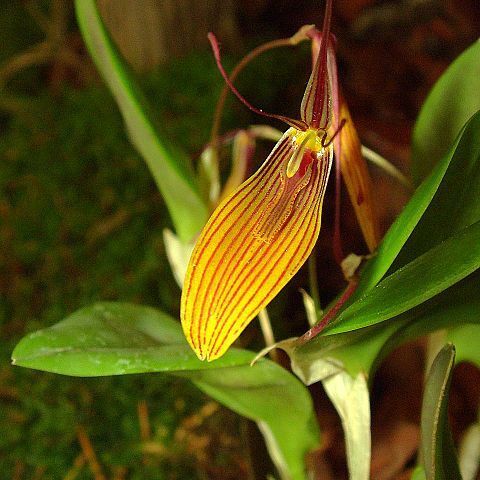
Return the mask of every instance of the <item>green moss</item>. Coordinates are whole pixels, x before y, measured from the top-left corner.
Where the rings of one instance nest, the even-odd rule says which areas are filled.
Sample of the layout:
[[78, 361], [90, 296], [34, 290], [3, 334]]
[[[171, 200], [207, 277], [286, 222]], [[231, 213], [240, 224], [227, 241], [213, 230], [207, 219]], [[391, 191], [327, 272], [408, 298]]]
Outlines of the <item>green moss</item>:
[[[38, 95], [28, 101], [28, 111], [16, 117], [5, 117], [0, 129], [0, 406], [0, 479], [10, 479], [15, 468], [24, 467], [24, 478], [32, 478], [37, 468], [44, 468], [43, 478], [63, 478], [81, 451], [76, 435], [78, 425], [84, 426], [108, 475], [121, 466], [128, 468], [128, 479], [159, 479], [204, 478], [195, 470], [193, 456], [182, 451], [174, 437], [181, 419], [197, 410], [207, 399], [189, 383], [160, 375], [136, 376], [120, 378], [82, 379], [62, 377], [8, 366], [10, 355], [16, 342], [26, 333], [55, 323], [77, 309], [98, 300], [121, 300], [156, 306], [178, 317], [179, 289], [173, 279], [165, 257], [162, 232], [170, 223], [164, 204], [143, 161], [129, 144], [117, 107], [106, 89], [94, 86], [81, 90], [66, 86], [56, 97], [41, 84]], [[143, 80], [146, 93], [172, 140], [194, 154], [207, 142], [215, 101], [223, 84], [209, 52], [178, 60]], [[275, 65], [298, 62], [297, 57], [269, 55], [265, 61], [254, 62], [250, 74], [239, 77], [239, 88], [256, 104], [268, 110], [285, 93], [283, 89], [290, 81], [289, 68], [278, 69]], [[146, 461], [142, 449], [137, 411], [138, 400], [146, 400], [149, 408], [153, 440], [163, 443], [170, 455], [149, 455]], [[230, 99], [224, 118], [224, 130], [262, 121]], [[217, 447], [218, 462], [227, 465], [240, 461], [228, 461], [232, 452]], [[76, 478], [92, 478], [86, 466]]]
[[[54, 323], [78, 308], [99, 299], [123, 300], [158, 306], [175, 316], [178, 311], [179, 291], [167, 265], [161, 232], [169, 223], [167, 212], [145, 165], [129, 144], [117, 108], [104, 88], [94, 87], [83, 90], [66, 89], [55, 98], [46, 90], [33, 100], [28, 116], [11, 118], [0, 136], [0, 273], [0, 321], [2, 342], [0, 348], [0, 409], [0, 478], [10, 478], [17, 462], [25, 468], [25, 478], [31, 478], [38, 467], [45, 467], [44, 478], [63, 478], [80, 451], [76, 435], [77, 425], [84, 425], [102, 462], [110, 473], [117, 466], [127, 466], [130, 478], [160, 478], [162, 470], [167, 478], [195, 478], [192, 458], [177, 459], [153, 458], [144, 465], [136, 403], [143, 398], [148, 402], [154, 436], [157, 427], [170, 433], [162, 441], [168, 449], [175, 450], [173, 432], [183, 416], [192, 412], [205, 402], [205, 398], [190, 383], [158, 375], [119, 378], [81, 379], [61, 377], [7, 366], [15, 342], [25, 333]], [[181, 413], [174, 406], [181, 397], [187, 406]], [[86, 467], [78, 478], [92, 478]], [[204, 127], [197, 137], [207, 135]]]

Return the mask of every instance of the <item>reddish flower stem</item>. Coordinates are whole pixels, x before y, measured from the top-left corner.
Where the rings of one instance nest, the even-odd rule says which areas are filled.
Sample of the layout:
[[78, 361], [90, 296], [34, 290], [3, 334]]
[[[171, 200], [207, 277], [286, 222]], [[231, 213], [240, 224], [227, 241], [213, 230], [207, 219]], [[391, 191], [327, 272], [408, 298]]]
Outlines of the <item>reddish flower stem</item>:
[[[237, 77], [246, 66], [255, 58], [263, 53], [276, 48], [282, 47], [293, 46], [291, 38], [285, 38], [283, 39], [279, 39], [268, 42], [257, 47], [246, 55], [234, 68], [231, 72], [229, 76], [231, 82], [234, 82]], [[229, 89], [227, 85], [225, 85], [221, 92], [216, 105], [210, 137], [210, 143], [214, 144], [219, 135], [222, 113]]]
[[298, 342], [301, 344], [305, 343], [313, 338], [319, 334], [331, 321], [334, 318], [341, 308], [351, 296], [357, 288], [358, 282], [357, 280], [351, 280], [343, 293], [338, 300], [328, 312], [324, 316], [320, 321], [299, 338]]
[[208, 36], [218, 68], [229, 88], [245, 106], [255, 113], [270, 118], [276, 119], [286, 123], [291, 126], [300, 130], [307, 130], [307, 125], [301, 120], [292, 119], [286, 116], [273, 114], [265, 112], [262, 110], [255, 107], [244, 98], [233, 84], [225, 70], [221, 62], [220, 51], [217, 40], [214, 34], [211, 31]]

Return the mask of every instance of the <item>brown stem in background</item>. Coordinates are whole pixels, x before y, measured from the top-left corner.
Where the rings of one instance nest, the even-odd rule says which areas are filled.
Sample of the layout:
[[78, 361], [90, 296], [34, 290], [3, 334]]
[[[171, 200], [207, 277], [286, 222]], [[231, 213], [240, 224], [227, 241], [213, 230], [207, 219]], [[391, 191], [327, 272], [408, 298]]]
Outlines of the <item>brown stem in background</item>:
[[86, 458], [95, 480], [106, 480], [106, 478], [99, 463], [93, 447], [84, 427], [80, 425], [77, 428], [77, 437], [80, 445], [82, 449], [83, 454]]
[[146, 442], [146, 441], [150, 440], [151, 434], [151, 430], [149, 418], [148, 407], [146, 400], [140, 400], [137, 405], [137, 410], [139, 422], [140, 430], [140, 435], [142, 442]]
[[80, 453], [75, 459], [73, 465], [68, 471], [63, 479], [64, 480], [75, 480], [83, 467], [84, 466], [86, 461], [85, 457], [83, 453]]

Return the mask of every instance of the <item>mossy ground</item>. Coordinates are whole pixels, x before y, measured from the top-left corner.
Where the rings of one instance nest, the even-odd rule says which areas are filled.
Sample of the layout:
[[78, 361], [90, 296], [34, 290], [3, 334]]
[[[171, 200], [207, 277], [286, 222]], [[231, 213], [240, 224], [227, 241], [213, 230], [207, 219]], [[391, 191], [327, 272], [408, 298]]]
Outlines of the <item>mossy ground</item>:
[[[40, 88], [21, 114], [3, 117], [0, 138], [0, 332], [2, 341], [0, 348], [0, 478], [64, 478], [72, 468], [81, 450], [78, 440], [78, 429], [83, 428], [108, 476], [128, 473], [128, 478], [196, 478], [200, 453], [190, 445], [195, 439], [193, 430], [178, 438], [185, 419], [195, 416], [208, 399], [186, 381], [159, 375], [90, 379], [68, 378], [9, 366], [9, 357], [14, 346], [24, 333], [53, 324], [75, 310], [96, 300], [119, 300], [154, 305], [174, 315], [178, 313], [179, 290], [167, 265], [161, 231], [169, 224], [168, 213], [144, 163], [128, 142], [119, 113], [107, 90], [99, 85], [79, 90], [68, 86], [54, 96], [47, 88]], [[206, 55], [171, 68], [167, 73], [154, 75], [145, 82], [153, 98], [157, 95], [166, 129], [190, 151], [200, 148], [208, 133], [208, 122], [202, 120], [219, 88], [211, 83], [200, 88], [212, 93], [199, 99], [193, 107], [188, 102], [197, 95], [182, 90], [187, 67], [198, 71], [207, 60]], [[151, 433], [147, 441], [142, 441], [139, 405], [147, 405]], [[89, 469], [85, 466], [75, 478], [92, 478]], [[188, 116], [177, 114], [182, 105], [190, 105]]]
[[[107, 89], [96, 82], [80, 89], [75, 82], [66, 81], [53, 89], [48, 84], [48, 67], [28, 68], [9, 83], [9, 98], [20, 99], [18, 112], [0, 111], [0, 479], [53, 478], [93, 478], [88, 462], [82, 465], [82, 440], [88, 439], [107, 478], [152, 479], [238, 478], [238, 471], [245, 471], [245, 452], [239, 436], [240, 418], [225, 410], [219, 410], [189, 382], [162, 375], [142, 375], [108, 378], [69, 378], [10, 366], [10, 354], [22, 335], [53, 324], [79, 308], [98, 300], [119, 300], [155, 306], [177, 317], [180, 292], [167, 265], [162, 236], [163, 228], [171, 226], [167, 210], [145, 164], [128, 141], [120, 114]], [[142, 79], [143, 87], [169, 138], [195, 157], [208, 139], [215, 101], [223, 84], [209, 51], [181, 58]], [[299, 63], [309, 55], [306, 48], [297, 59], [282, 53], [253, 64], [251, 74], [240, 80], [240, 86], [265, 108], [276, 102], [289, 82], [290, 68], [275, 69], [279, 63]], [[19, 5], [13, 5], [0, 16], [9, 47], [0, 54], [2, 62], [41, 38], [38, 27], [25, 21]], [[223, 128], [228, 129], [248, 124], [250, 118], [243, 108], [230, 101]], [[226, 162], [221, 169], [224, 175], [229, 170]]]

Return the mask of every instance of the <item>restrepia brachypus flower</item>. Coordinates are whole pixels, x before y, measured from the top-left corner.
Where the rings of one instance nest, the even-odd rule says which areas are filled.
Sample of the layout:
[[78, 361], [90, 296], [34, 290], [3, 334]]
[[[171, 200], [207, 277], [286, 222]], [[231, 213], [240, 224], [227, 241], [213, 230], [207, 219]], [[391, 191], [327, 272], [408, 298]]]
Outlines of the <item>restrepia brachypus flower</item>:
[[[200, 359], [213, 360], [223, 355], [249, 323], [276, 295], [302, 266], [313, 249], [320, 231], [322, 205], [333, 157], [333, 138], [340, 130], [338, 99], [332, 100], [332, 90], [337, 92], [332, 42], [329, 32], [332, 0], [328, 0], [321, 39], [316, 60], [301, 105], [300, 113], [301, 121], [275, 115], [268, 115], [282, 120], [290, 125], [259, 170], [241, 185], [217, 207], [199, 237], [189, 263], [182, 293], [181, 312], [182, 325], [187, 340]], [[209, 35], [220, 70], [233, 92], [246, 103], [231, 83], [220, 62], [219, 51], [215, 38]]]

